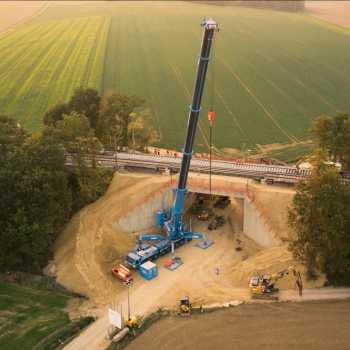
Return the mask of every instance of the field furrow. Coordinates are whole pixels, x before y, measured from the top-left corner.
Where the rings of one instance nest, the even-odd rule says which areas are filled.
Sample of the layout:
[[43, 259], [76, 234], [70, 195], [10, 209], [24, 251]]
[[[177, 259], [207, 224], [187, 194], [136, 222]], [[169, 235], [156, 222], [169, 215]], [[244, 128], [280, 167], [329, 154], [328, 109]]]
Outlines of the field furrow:
[[43, 112], [52, 104], [69, 99], [74, 89], [80, 86], [90, 86], [103, 93], [112, 89], [125, 94], [138, 94], [146, 100], [144, 108], [150, 108], [153, 118], [148, 120], [157, 132], [159, 139], [152, 146], [178, 150], [182, 148], [202, 34], [202, 18], [214, 17], [219, 23], [220, 32], [215, 34], [201, 105], [194, 145], [195, 152], [208, 153], [210, 130], [206, 112], [213, 108], [216, 116], [212, 130], [213, 153], [242, 156], [242, 144], [254, 154], [263, 156], [275, 152], [280, 159], [290, 158], [307, 151], [312, 137], [308, 132], [311, 122], [321, 114], [330, 115], [339, 110], [350, 111], [350, 44], [348, 32], [338, 30], [321, 21], [310, 20], [308, 16], [289, 13], [182, 2], [147, 2], [140, 7], [136, 2], [104, 2], [70, 5], [68, 14], [65, 6], [53, 5], [37, 18], [0, 37], [0, 113], [13, 117], [30, 132], [39, 129]]
[[[256, 51], [258, 54], [264, 56], [280, 69], [281, 69], [287, 74], [301, 86], [315, 95], [327, 105], [331, 108], [336, 112], [336, 111], [340, 109], [336, 106], [314, 88], [312, 87], [308, 84], [304, 82], [302, 78], [292, 72], [289, 68], [285, 66], [285, 60], [283, 64], [279, 62], [271, 56], [271, 54], [266, 53], [266, 51], [261, 50], [257, 48]], [[246, 33], [255, 38], [256, 40], [261, 42], [261, 36], [258, 37], [255, 33], [247, 29], [246, 28]], [[293, 57], [289, 56], [289, 65], [293, 59]], [[269, 52], [271, 52], [271, 46], [270, 44], [270, 48]], [[299, 71], [297, 70], [293, 70], [297, 72]], [[266, 40], [267, 44], [268, 40]]]
[[[102, 84], [102, 73], [104, 61], [104, 52], [96, 52], [104, 49], [108, 31], [109, 19], [101, 17], [62, 21], [52, 21], [47, 26], [29, 25], [41, 30], [28, 30], [32, 36], [23, 46], [19, 45], [6, 60], [0, 62], [0, 79], [4, 83], [0, 86], [2, 113], [16, 116], [20, 123], [26, 125], [27, 129], [34, 130], [41, 121], [42, 114], [49, 106], [60, 101], [67, 101], [75, 88], [89, 84], [97, 84], [93, 86], [101, 90]], [[16, 70], [10, 69], [17, 66]]]
[[274, 117], [263, 104], [255, 95], [251, 90], [235, 72], [231, 66], [224, 60], [222, 59], [223, 63], [232, 74], [239, 82], [253, 99], [261, 108], [265, 113], [271, 120], [280, 131], [291, 141], [298, 142], [299, 140], [292, 135], [292, 134], [287, 131], [284, 130], [276, 120]]
[[[157, 129], [158, 136], [159, 140], [163, 140], [163, 135], [162, 130], [160, 126], [160, 118], [158, 106], [159, 106], [156, 93], [157, 89], [157, 84], [154, 80], [154, 75], [153, 75], [150, 67], [152, 60], [152, 55], [148, 54], [147, 51], [148, 44], [147, 43], [147, 38], [142, 34], [144, 31], [144, 25], [143, 21], [137, 21], [135, 26], [137, 43], [138, 52], [141, 59], [141, 62], [143, 74], [143, 78], [147, 91], [148, 104], [151, 106], [151, 109], [159, 127]], [[154, 50], [154, 54], [156, 54], [156, 50]], [[148, 22], [147, 25], [151, 25]]]

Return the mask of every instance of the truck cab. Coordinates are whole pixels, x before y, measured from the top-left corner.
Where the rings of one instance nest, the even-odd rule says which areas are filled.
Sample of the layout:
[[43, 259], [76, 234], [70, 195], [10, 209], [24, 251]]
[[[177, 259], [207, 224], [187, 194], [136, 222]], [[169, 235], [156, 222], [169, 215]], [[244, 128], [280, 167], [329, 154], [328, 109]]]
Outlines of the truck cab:
[[133, 277], [131, 272], [126, 268], [122, 265], [118, 265], [120, 266], [116, 266], [111, 269], [111, 273], [118, 278], [124, 282], [126, 282], [131, 281]]

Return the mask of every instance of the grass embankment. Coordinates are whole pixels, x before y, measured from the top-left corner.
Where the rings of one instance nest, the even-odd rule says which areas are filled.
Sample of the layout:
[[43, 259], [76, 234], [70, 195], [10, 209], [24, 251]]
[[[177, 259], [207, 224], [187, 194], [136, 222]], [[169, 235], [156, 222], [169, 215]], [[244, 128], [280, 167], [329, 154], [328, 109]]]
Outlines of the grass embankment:
[[63, 341], [73, 336], [93, 321], [93, 317], [86, 317], [72, 323], [69, 318], [68, 314], [64, 310], [70, 297], [54, 293], [40, 291], [29, 288], [11, 284], [4, 283], [0, 283], [0, 327], [1, 331], [0, 340], [0, 349], [16, 350], [29, 349], [54, 349], [61, 344], [59, 340]]

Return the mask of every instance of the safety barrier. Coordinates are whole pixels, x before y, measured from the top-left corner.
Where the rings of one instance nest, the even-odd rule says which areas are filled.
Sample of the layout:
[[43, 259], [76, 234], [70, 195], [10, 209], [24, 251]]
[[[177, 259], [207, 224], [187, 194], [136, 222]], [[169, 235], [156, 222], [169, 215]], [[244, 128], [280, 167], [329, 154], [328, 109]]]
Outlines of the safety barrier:
[[114, 222], [115, 220], [116, 222], [126, 215], [130, 213], [142, 205], [146, 202], [153, 198], [158, 194], [164, 190], [172, 185], [172, 183], [175, 183], [175, 180], [170, 180], [166, 182], [160, 187], [146, 196], [139, 200], [135, 203], [121, 212], [117, 214], [114, 218]]

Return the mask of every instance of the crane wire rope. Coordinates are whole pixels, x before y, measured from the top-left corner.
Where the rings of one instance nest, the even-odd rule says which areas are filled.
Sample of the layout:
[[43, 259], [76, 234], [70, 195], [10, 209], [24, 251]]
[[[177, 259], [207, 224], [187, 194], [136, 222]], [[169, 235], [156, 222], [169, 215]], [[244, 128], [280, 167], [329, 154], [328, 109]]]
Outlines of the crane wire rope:
[[212, 63], [210, 68], [211, 72], [210, 72], [212, 83], [211, 82], [210, 100], [210, 108], [212, 112], [214, 108], [214, 101], [215, 83], [215, 51], [216, 53], [215, 46], [216, 38], [213, 39], [212, 48], [212, 53], [211, 57], [212, 59]]

